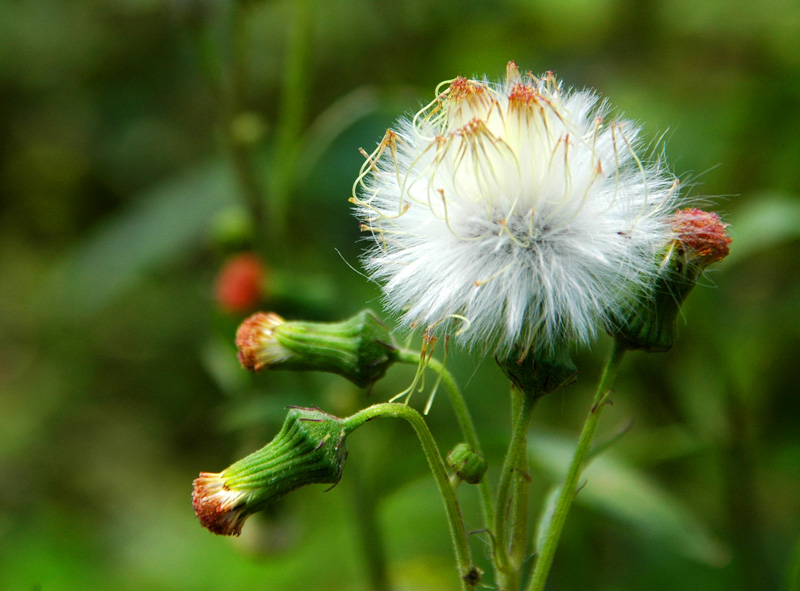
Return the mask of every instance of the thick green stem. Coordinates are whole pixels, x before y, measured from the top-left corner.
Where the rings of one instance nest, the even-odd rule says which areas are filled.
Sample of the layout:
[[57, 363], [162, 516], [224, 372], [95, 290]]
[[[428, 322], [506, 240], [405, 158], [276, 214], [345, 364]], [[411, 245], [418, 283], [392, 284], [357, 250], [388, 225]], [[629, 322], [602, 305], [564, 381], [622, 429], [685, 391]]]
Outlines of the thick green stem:
[[422, 416], [415, 410], [403, 404], [391, 403], [381, 403], [367, 408], [344, 420], [344, 430], [348, 433], [369, 421], [378, 418], [400, 418], [410, 423], [416, 432], [435, 479], [444, 502], [452, 537], [463, 591], [474, 590], [480, 578], [480, 572], [473, 563], [460, 506], [455, 490], [450, 482], [447, 470], [436, 443]]
[[[480, 444], [474, 424], [462, 393], [451, 373], [445, 368], [443, 364], [434, 358], [430, 358], [427, 362], [427, 367], [438, 375], [447, 393], [458, 424], [465, 442], [471, 446], [477, 453], [485, 457]], [[478, 485], [482, 505], [485, 527], [490, 528], [494, 522], [494, 508], [491, 490], [488, 480], [486, 476]], [[398, 353], [398, 360], [402, 362], [415, 365], [420, 363], [420, 353], [401, 349]]]
[[517, 480], [513, 477], [523, 478], [527, 476], [527, 468], [524, 474], [519, 473], [520, 460], [525, 454], [527, 442], [527, 433], [538, 397], [523, 395], [521, 405], [514, 404], [520, 408], [515, 418], [510, 444], [505, 458], [497, 493], [497, 504], [493, 531], [494, 535], [494, 556], [501, 588], [507, 591], [519, 589], [519, 571], [520, 565], [514, 565], [509, 554], [509, 540], [508, 527], [512, 484]]
[[591, 447], [591, 443], [604, 407], [627, 347], [619, 341], [615, 340], [584, 426], [565, 481], [559, 495], [554, 513], [547, 530], [542, 547], [539, 551], [535, 568], [528, 591], [543, 591], [565, 522], [573, 501], [578, 491], [578, 482]]

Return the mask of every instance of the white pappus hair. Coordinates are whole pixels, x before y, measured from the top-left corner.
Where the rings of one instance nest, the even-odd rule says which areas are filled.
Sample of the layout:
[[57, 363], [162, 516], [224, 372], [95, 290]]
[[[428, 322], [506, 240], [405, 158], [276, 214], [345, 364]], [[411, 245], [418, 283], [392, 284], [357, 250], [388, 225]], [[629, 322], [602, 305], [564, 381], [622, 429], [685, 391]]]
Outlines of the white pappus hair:
[[367, 159], [353, 189], [355, 212], [372, 241], [364, 263], [371, 278], [382, 284], [387, 307], [400, 315], [403, 325], [428, 328], [435, 334], [452, 334], [465, 346], [500, 355], [538, 350], [551, 351], [570, 342], [588, 343], [610, 320], [616, 307], [623, 306], [631, 287], [649, 285], [658, 271], [654, 256], [672, 237], [670, 218], [678, 203], [677, 181], [658, 160], [644, 163], [637, 153], [639, 128], [624, 120], [605, 121], [608, 109], [593, 92], [565, 90], [552, 74], [523, 76], [511, 61], [504, 84], [458, 78], [439, 86], [436, 98], [412, 118], [400, 121]]

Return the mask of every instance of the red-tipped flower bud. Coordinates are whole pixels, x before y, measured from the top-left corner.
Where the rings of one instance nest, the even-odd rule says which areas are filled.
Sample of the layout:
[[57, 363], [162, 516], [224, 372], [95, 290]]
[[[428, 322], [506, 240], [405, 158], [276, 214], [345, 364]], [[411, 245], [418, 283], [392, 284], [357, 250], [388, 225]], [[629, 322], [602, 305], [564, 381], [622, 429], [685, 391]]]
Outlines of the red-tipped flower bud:
[[239, 360], [245, 368], [251, 371], [258, 371], [265, 368], [276, 369], [324, 371], [341, 375], [361, 387], [367, 386], [383, 376], [386, 370], [397, 359], [397, 347], [389, 330], [369, 311], [364, 311], [349, 319], [338, 323], [321, 323], [286, 321], [276, 314], [259, 312], [246, 319], [239, 327], [236, 337]]
[[647, 289], [639, 289], [632, 294], [629, 307], [617, 316], [617, 322], [609, 331], [627, 346], [634, 349], [643, 349], [650, 352], [662, 352], [670, 349], [676, 337], [676, 322], [682, 304], [695, 285], [702, 272], [709, 264], [722, 260], [728, 255], [731, 239], [718, 214], [693, 208], [678, 211], [674, 214], [673, 223], [674, 238], [659, 255], [657, 262], [661, 270], [655, 285]]
[[342, 420], [317, 409], [293, 408], [289, 412], [281, 431], [268, 445], [232, 465], [219, 473], [202, 473], [193, 483], [193, 507], [203, 526], [213, 533], [221, 535], [239, 535], [247, 517], [302, 486], [315, 483], [338, 484], [347, 454], [344, 442], [346, 432]]
[[727, 225], [722, 222], [718, 214], [714, 212], [707, 212], [694, 208], [676, 211], [674, 218], [673, 228], [677, 236], [676, 242], [684, 255], [691, 263], [704, 267], [711, 263], [724, 259], [729, 253], [729, 246], [732, 240], [726, 231]]

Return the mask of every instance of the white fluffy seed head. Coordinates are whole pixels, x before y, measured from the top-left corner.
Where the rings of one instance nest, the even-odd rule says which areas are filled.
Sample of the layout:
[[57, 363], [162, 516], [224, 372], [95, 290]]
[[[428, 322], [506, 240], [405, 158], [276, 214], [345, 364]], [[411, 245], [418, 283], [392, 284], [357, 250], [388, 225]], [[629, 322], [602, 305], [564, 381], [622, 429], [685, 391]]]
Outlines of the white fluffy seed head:
[[522, 77], [512, 61], [503, 84], [459, 78], [442, 85], [434, 101], [387, 133], [373, 154], [369, 155], [354, 186], [353, 204], [364, 229], [374, 241], [364, 261], [371, 278], [383, 284], [386, 304], [408, 326], [422, 326], [440, 334], [453, 334], [466, 346], [500, 355], [531, 350], [551, 351], [570, 342], [588, 343], [609, 321], [631, 287], [650, 284], [658, 270], [654, 255], [673, 235], [669, 219], [678, 202], [677, 181], [658, 161], [645, 163], [637, 154], [639, 128], [624, 120], [606, 121], [607, 108], [593, 92], [565, 90], [552, 74]]

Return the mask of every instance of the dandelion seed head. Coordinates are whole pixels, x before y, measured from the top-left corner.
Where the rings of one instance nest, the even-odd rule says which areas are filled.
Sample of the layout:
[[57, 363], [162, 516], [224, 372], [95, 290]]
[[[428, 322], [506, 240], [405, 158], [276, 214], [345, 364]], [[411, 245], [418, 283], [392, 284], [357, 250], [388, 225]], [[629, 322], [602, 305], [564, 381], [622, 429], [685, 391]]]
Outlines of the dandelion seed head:
[[588, 343], [610, 320], [614, 306], [622, 305], [631, 285], [647, 285], [658, 271], [653, 255], [675, 235], [669, 217], [679, 203], [677, 181], [659, 160], [642, 160], [638, 126], [624, 120], [608, 120], [609, 107], [592, 92], [565, 89], [551, 72], [539, 77], [521, 73], [512, 61], [502, 83], [457, 78], [440, 86], [435, 99], [412, 118], [399, 121], [367, 159], [354, 187], [355, 212], [373, 242], [364, 260], [370, 277], [382, 284], [386, 303], [406, 326], [434, 327], [433, 332], [451, 334], [465, 346], [502, 355], [512, 350], [549, 349], [571, 342]]

